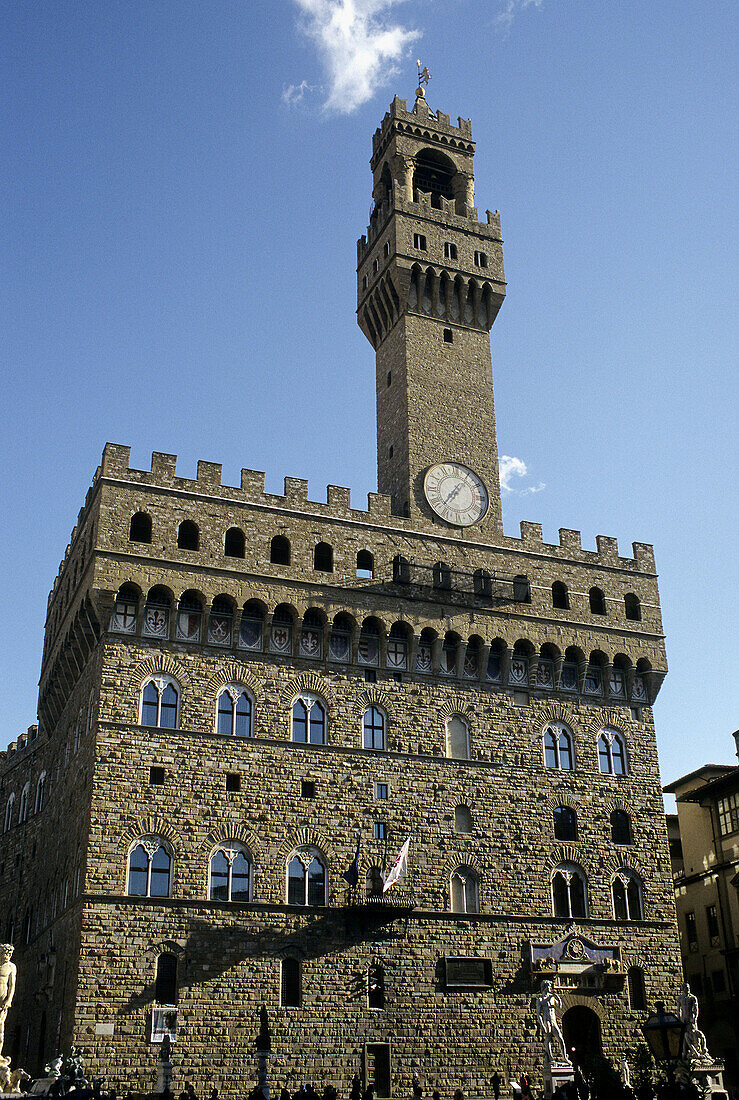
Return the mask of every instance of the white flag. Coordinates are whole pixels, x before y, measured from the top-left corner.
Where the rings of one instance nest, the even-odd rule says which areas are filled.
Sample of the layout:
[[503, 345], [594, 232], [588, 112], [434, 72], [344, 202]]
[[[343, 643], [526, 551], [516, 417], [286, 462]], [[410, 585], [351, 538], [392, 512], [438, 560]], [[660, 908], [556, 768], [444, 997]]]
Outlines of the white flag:
[[408, 837], [402, 847], [395, 863], [384, 882], [383, 887], [383, 893], [387, 892], [390, 887], [406, 878], [408, 873], [408, 854], [410, 837]]

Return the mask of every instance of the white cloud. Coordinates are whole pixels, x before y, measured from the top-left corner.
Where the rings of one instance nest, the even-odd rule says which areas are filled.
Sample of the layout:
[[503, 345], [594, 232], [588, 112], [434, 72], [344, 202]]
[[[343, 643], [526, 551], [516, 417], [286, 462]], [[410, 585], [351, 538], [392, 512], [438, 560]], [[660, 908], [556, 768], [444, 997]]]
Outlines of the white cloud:
[[542, 6], [543, 0], [500, 0], [501, 9], [495, 19], [496, 24], [503, 29], [506, 33], [509, 31], [515, 16], [518, 12], [532, 6], [538, 8]]
[[[420, 32], [388, 22], [388, 9], [405, 0], [294, 0], [302, 14], [301, 29], [316, 45], [328, 78], [328, 94], [324, 105], [326, 109], [348, 114], [367, 102], [379, 88], [384, 86], [397, 71], [397, 64], [411, 43], [420, 36]], [[304, 80], [296, 89], [303, 88]]]
[[305, 97], [306, 93], [314, 92], [315, 86], [308, 84], [306, 80], [303, 80], [297, 85], [292, 84], [284, 88], [281, 97], [284, 104], [290, 107], [294, 107], [301, 103]]
[[536, 485], [513, 488], [512, 479], [528, 477], [529, 472], [526, 463], [518, 457], [503, 455], [499, 460], [500, 489], [502, 493], [511, 493], [522, 496], [531, 495], [546, 489], [545, 483], [540, 482]]

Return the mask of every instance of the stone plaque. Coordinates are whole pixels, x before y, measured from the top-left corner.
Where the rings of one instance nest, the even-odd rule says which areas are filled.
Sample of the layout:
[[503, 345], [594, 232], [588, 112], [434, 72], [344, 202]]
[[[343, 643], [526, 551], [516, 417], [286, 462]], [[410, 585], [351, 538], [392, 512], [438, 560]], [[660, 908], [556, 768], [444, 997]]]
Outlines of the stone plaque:
[[97, 1022], [95, 1025], [95, 1034], [98, 1036], [112, 1036], [114, 1033], [114, 1022]]
[[445, 961], [446, 971], [446, 987], [451, 988], [490, 987], [492, 978], [492, 969], [491, 962], [488, 958], [468, 957], [446, 957]]

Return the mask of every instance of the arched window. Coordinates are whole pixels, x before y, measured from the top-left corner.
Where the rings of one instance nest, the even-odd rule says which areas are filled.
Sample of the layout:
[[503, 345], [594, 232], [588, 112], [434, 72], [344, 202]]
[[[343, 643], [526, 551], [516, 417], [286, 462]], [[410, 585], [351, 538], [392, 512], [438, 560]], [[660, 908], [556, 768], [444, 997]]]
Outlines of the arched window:
[[446, 752], [448, 758], [465, 760], [470, 758], [470, 751], [469, 728], [465, 719], [458, 714], [454, 714], [446, 721]]
[[324, 542], [319, 542], [314, 549], [314, 570], [325, 572], [333, 572], [333, 550], [331, 546]]
[[231, 636], [234, 613], [234, 601], [227, 595], [218, 595], [212, 601], [208, 624], [208, 643], [227, 647], [231, 645]]
[[629, 593], [624, 597], [625, 609], [625, 615], [628, 620], [641, 621], [642, 617], [640, 600], [635, 594]]
[[383, 879], [381, 869], [376, 866], [371, 866], [367, 872], [365, 881], [366, 893], [368, 897], [382, 897], [383, 889]]
[[287, 870], [287, 903], [293, 905], [326, 906], [327, 868], [319, 854], [315, 849], [307, 848], [296, 851], [289, 859]]
[[451, 569], [446, 563], [438, 562], [433, 567], [433, 586], [438, 589], [447, 590], [451, 589]]
[[171, 595], [163, 586], [155, 586], [149, 591], [144, 612], [143, 633], [149, 637], [167, 638], [169, 633], [169, 624], [171, 605]]
[[155, 989], [154, 998], [156, 1005], [177, 1006], [177, 957], [173, 953], [165, 952], [158, 957], [156, 967]]
[[578, 828], [576, 811], [572, 808], [567, 806], [558, 806], [553, 810], [554, 833], [556, 839], [564, 841], [576, 841], [578, 838]]
[[318, 610], [311, 608], [305, 612], [301, 626], [299, 642], [299, 656], [311, 659], [319, 659], [322, 655], [323, 627], [323, 619], [321, 614]]
[[39, 778], [36, 789], [34, 813], [40, 812], [43, 808], [45, 801], [47, 775], [45, 771], [43, 771]]
[[6, 804], [4, 820], [3, 832], [7, 832], [12, 828], [15, 803], [15, 794], [11, 793]]
[[347, 613], [340, 612], [334, 619], [329, 639], [328, 650], [328, 660], [338, 662], [349, 662], [351, 658], [351, 643], [353, 624], [351, 617]]
[[630, 1006], [632, 1010], [645, 1010], [647, 1006], [646, 996], [644, 971], [639, 966], [633, 966], [628, 969], [628, 989]]
[[19, 805], [19, 824], [23, 824], [28, 819], [30, 792], [30, 782], [27, 782], [24, 786], [21, 793]]
[[217, 733], [227, 736], [252, 737], [252, 722], [253, 704], [250, 694], [239, 684], [229, 684], [224, 687], [218, 695], [217, 716]]
[[159, 897], [169, 897], [171, 892], [172, 864], [172, 856], [165, 842], [158, 836], [150, 835], [140, 839], [130, 851], [128, 861], [128, 894], [134, 896]]
[[199, 548], [199, 531], [198, 526], [192, 521], [188, 520], [184, 520], [179, 524], [177, 542], [178, 548], [191, 551], [197, 551]]
[[145, 512], [141, 511], [136, 513], [131, 517], [129, 533], [129, 541], [151, 544], [152, 536], [152, 523], [151, 516]]
[[265, 614], [263, 606], [257, 600], [250, 600], [245, 603], [242, 614], [239, 628], [238, 647], [261, 652], [263, 648], [264, 620]]
[[472, 832], [472, 815], [468, 806], [462, 804], [455, 807], [454, 816], [454, 826], [455, 832], [459, 833], [468, 834]]
[[310, 693], [305, 693], [295, 699], [292, 705], [292, 741], [296, 743], [318, 745], [326, 744], [326, 711], [325, 704], [316, 696]]
[[125, 584], [119, 589], [111, 621], [111, 631], [130, 634], [135, 633], [136, 629], [139, 593], [137, 587], [131, 584]]
[[632, 872], [625, 870], [620, 870], [614, 877], [611, 886], [614, 916], [616, 920], [631, 921], [639, 921], [643, 920], [642, 905], [641, 884], [637, 876]]
[[270, 562], [274, 564], [286, 565], [290, 565], [291, 561], [291, 547], [288, 538], [282, 535], [277, 535], [272, 538], [270, 546]]
[[586, 883], [584, 873], [574, 864], [565, 863], [560, 865], [556, 868], [552, 878], [552, 891], [553, 911], [554, 917], [565, 918], [587, 918]]
[[363, 743], [365, 749], [385, 750], [386, 717], [384, 713], [379, 707], [371, 706], [365, 710], [363, 717]]
[[591, 613], [601, 615], [606, 615], [606, 603], [603, 591], [597, 587], [592, 587], [589, 591], [589, 602]]
[[627, 774], [627, 765], [625, 748], [623, 738], [615, 730], [604, 729], [598, 739], [598, 754], [600, 771], [604, 774], [623, 775]]
[[624, 811], [617, 809], [612, 812], [610, 816], [611, 836], [613, 843], [618, 844], [629, 844], [633, 841], [630, 815]]
[[146, 681], [143, 686], [141, 701], [141, 725], [173, 729], [178, 728], [179, 687], [174, 679], [163, 674], [157, 674]]
[[559, 609], [569, 609], [570, 605], [567, 585], [560, 581], [555, 581], [552, 585], [552, 607]]
[[394, 583], [403, 584], [410, 584], [410, 565], [407, 559], [400, 555], [396, 555], [393, 560], [393, 579]]
[[386, 663], [388, 668], [398, 671], [408, 670], [408, 628], [405, 623], [397, 622], [392, 625], [388, 639], [386, 654]]
[[223, 843], [212, 855], [210, 861], [210, 880], [209, 895], [211, 900], [235, 902], [249, 902], [251, 897], [251, 862], [247, 851], [243, 845], [237, 842], [228, 841]]
[[373, 963], [368, 967], [367, 974], [367, 985], [368, 1007], [375, 1009], [384, 1009], [385, 1005], [385, 977], [383, 967], [378, 963]]
[[269, 642], [270, 652], [286, 655], [292, 655], [292, 643], [294, 620], [292, 611], [286, 604], [280, 604], [275, 610], [273, 614]]
[[574, 767], [574, 760], [572, 742], [572, 734], [562, 722], [552, 722], [544, 729], [544, 748], [545, 764], [547, 768], [571, 771]]
[[374, 563], [373, 556], [370, 551], [366, 549], [358, 550], [356, 561], [356, 576], [371, 580], [374, 576]]
[[202, 600], [194, 590], [187, 590], [181, 597], [179, 602], [176, 623], [176, 639], [191, 642], [200, 641], [202, 616]]
[[452, 161], [443, 154], [431, 149], [423, 149], [416, 155], [413, 181], [414, 201], [418, 201], [418, 192], [429, 194], [431, 206], [441, 210], [441, 198], [450, 200], [455, 198], [453, 183], [456, 169]]
[[283, 1007], [301, 1007], [301, 968], [300, 959], [290, 957], [282, 960], [281, 965], [280, 996], [280, 1002]]
[[479, 913], [479, 893], [477, 877], [469, 867], [458, 867], [451, 876], [451, 901], [452, 911], [456, 913]]
[[245, 536], [243, 531], [237, 527], [232, 527], [226, 531], [224, 542], [224, 555], [243, 559], [245, 556]]

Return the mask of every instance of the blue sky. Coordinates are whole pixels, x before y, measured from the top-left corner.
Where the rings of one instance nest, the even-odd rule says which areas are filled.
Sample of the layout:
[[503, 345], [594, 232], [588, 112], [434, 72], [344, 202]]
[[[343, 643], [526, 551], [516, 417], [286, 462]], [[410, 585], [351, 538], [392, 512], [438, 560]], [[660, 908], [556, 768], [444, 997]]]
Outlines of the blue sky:
[[492, 333], [500, 453], [511, 458], [503, 519], [513, 535], [521, 518], [543, 522], [545, 538], [556, 542], [558, 527], [580, 528], [587, 548], [598, 534], [655, 543], [671, 672], [657, 702], [656, 716], [664, 781], [708, 761], [732, 761], [735, 727], [733, 630], [736, 620], [736, 461], [735, 276], [737, 6], [734, 2], [535, 0], [273, 0], [269, 3], [134, 0], [3, 3], [0, 198], [2, 206], [3, 516], [0, 543], [6, 614], [1, 660], [6, 744], [33, 721], [47, 594], [106, 439], [132, 445], [132, 463], [147, 466], [153, 449], [179, 454], [179, 471], [193, 475], [198, 457], [223, 463], [225, 479], [237, 483], [241, 466], [266, 470], [268, 488], [280, 492], [284, 474], [310, 478], [312, 497], [324, 500], [327, 483], [349, 485], [358, 500], [375, 487], [374, 358], [355, 322], [355, 247], [369, 213], [371, 137], [395, 92], [412, 100], [418, 56], [430, 67], [429, 105], [473, 120], [478, 205], [501, 210], [508, 295]]

